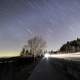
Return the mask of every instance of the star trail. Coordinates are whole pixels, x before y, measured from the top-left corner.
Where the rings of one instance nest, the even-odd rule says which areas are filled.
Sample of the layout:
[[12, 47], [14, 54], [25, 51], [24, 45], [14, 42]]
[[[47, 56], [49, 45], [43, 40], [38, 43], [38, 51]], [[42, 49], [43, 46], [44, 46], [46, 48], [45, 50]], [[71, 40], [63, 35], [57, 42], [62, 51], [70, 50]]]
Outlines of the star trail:
[[[0, 0], [0, 55], [18, 55], [24, 44], [26, 44], [27, 40], [33, 36], [35, 35], [39, 35], [46, 39], [47, 43], [47, 49], [49, 50], [53, 49], [54, 50], [58, 50], [62, 44], [63, 44], [67, 41], [75, 39], [78, 37], [80, 37], [80, 0]], [[5, 53], [2, 53], [3, 52]]]

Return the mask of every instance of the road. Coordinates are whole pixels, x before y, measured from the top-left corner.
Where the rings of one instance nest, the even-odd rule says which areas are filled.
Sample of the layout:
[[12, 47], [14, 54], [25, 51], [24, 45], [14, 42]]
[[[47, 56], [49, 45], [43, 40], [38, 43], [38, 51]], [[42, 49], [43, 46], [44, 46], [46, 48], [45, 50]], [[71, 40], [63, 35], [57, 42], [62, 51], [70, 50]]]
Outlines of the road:
[[64, 60], [60, 61], [59, 59], [49, 58], [47, 59], [45, 58], [44, 57], [34, 70], [32, 74], [29, 78], [28, 80], [77, 80], [68, 74], [64, 72], [63, 67], [63, 65], [65, 69], [65, 66], [61, 63], [66, 63], [62, 61]]

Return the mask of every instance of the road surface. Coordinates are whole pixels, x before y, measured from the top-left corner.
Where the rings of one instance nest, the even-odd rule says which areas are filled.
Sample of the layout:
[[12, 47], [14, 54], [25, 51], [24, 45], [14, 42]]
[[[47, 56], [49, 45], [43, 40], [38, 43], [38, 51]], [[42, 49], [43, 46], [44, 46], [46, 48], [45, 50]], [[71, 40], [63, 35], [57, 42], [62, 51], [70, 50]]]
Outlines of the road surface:
[[[64, 70], [63, 70], [63, 64], [61, 64], [63, 62], [57, 59], [54, 59], [54, 58], [48, 58], [47, 60], [46, 58], [43, 58], [40, 63], [37, 66], [34, 70], [31, 76], [29, 78], [28, 80], [77, 80], [74, 78], [72, 76], [64, 72]], [[65, 68], [65, 65], [64, 68]], [[63, 60], [64, 61], [64, 60]], [[65, 62], [64, 62], [65, 63]]]

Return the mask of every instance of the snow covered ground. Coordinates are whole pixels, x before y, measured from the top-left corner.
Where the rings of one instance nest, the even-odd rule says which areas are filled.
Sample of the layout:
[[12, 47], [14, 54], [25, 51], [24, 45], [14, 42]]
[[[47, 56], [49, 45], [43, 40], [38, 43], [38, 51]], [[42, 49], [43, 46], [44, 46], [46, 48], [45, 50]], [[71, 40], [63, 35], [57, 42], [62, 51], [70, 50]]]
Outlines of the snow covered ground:
[[76, 53], [71, 53], [65, 54], [67, 53], [60, 54], [62, 53], [56, 54], [50, 54], [46, 53], [45, 56], [47, 59], [51, 57], [52, 58], [59, 58], [71, 60], [79, 60], [80, 62], [80, 52]]

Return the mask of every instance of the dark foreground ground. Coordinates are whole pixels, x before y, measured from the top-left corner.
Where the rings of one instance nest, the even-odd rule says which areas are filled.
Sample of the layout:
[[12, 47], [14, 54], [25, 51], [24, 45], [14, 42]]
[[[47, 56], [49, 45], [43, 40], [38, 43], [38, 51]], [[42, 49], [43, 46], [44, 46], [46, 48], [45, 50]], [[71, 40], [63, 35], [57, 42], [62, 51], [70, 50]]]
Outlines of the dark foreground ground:
[[29, 78], [28, 80], [80, 80], [80, 61], [73, 61], [61, 59], [48, 58], [48, 59], [43, 58], [39, 64], [37, 66], [30, 77]]
[[4, 59], [0, 59], [0, 80], [80, 80], [80, 61], [71, 61], [60, 59], [52, 59], [54, 58], [44, 59], [46, 58], [40, 59], [42, 60], [38, 63], [34, 63], [34, 61], [32, 57], [24, 57], [20, 58], [22, 57], [19, 57], [15, 58], [10, 58]]
[[0, 80], [27, 80], [30, 75], [37, 64], [38, 63], [34, 63], [34, 61], [33, 57], [16, 57], [12, 58], [6, 58], [2, 59], [4, 58], [0, 59]]

